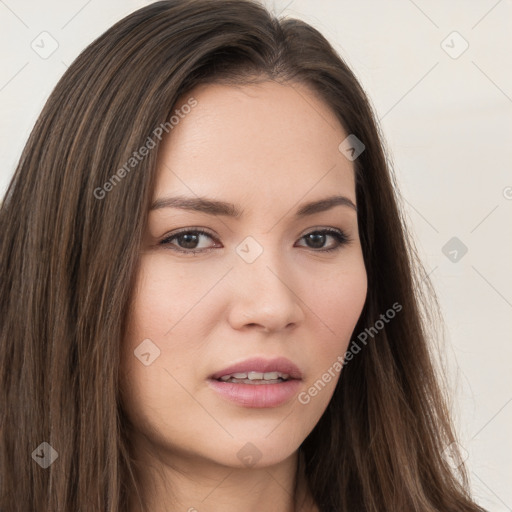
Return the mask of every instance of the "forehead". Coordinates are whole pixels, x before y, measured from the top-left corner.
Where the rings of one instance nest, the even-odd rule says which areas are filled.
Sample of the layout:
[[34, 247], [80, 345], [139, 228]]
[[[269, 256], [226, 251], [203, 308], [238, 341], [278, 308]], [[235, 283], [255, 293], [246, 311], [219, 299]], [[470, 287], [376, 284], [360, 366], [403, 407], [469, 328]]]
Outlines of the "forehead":
[[355, 202], [353, 165], [338, 149], [339, 144], [347, 136], [335, 114], [316, 94], [303, 84], [279, 84], [275, 82], [265, 82], [255, 85], [233, 86], [213, 84], [199, 86], [181, 97], [176, 104], [175, 110], [194, 97], [197, 103], [187, 114], [183, 114], [160, 145], [155, 198], [170, 193], [211, 196], [221, 196], [225, 199], [237, 199], [241, 196], [257, 194], [271, 199], [286, 198], [299, 200], [310, 192], [314, 195], [327, 192], [343, 192]]

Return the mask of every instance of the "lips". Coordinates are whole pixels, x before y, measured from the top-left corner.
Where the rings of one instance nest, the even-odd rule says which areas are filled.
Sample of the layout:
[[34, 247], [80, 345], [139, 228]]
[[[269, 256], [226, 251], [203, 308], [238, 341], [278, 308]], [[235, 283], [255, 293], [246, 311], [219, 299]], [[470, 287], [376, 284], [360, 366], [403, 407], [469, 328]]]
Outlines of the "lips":
[[302, 385], [302, 374], [299, 368], [288, 359], [281, 357], [273, 359], [254, 358], [243, 361], [218, 371], [211, 375], [207, 380], [209, 387], [223, 399], [235, 405], [250, 408], [277, 408], [290, 402], [299, 391]]
[[293, 362], [288, 359], [283, 357], [273, 359], [251, 358], [218, 371], [208, 378], [215, 380], [226, 380], [227, 377], [232, 377], [240, 379], [255, 380], [273, 380], [278, 378], [283, 380], [302, 379], [302, 374], [299, 368]]

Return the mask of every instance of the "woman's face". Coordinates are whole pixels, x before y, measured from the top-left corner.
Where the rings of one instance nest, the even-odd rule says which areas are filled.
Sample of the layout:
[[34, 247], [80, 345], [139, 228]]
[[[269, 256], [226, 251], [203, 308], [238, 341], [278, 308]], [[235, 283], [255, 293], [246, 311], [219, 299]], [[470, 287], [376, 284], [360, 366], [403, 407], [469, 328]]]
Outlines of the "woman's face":
[[[140, 434], [161, 455], [239, 467], [272, 465], [293, 455], [325, 411], [338, 380], [340, 365], [366, 298], [367, 280], [358, 231], [355, 189], [353, 163], [340, 152], [339, 145], [347, 137], [331, 110], [305, 86], [268, 83], [239, 87], [209, 85], [193, 89], [177, 106], [194, 97], [198, 105], [185, 110], [160, 147], [154, 207], [150, 212], [127, 334], [122, 353], [123, 395], [126, 412]], [[344, 197], [327, 207], [304, 206], [335, 196]]]

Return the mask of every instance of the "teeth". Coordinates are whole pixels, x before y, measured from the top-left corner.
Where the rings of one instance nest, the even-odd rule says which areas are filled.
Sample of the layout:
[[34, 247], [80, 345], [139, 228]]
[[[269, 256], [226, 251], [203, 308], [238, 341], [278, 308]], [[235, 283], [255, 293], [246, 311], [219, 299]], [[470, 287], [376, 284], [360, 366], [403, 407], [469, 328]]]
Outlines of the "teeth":
[[251, 371], [246, 373], [234, 373], [229, 375], [225, 375], [220, 378], [221, 381], [227, 381], [233, 379], [256, 381], [262, 380], [267, 381], [271, 381], [278, 380], [280, 377], [283, 381], [289, 379], [289, 374], [278, 372], [261, 372]]

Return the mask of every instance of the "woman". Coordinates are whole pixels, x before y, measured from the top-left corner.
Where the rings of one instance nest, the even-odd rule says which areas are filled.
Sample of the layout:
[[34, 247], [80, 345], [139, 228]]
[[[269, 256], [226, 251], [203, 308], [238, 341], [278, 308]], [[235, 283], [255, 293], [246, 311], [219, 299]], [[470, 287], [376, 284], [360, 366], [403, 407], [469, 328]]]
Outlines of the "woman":
[[124, 18], [94, 42], [73, 63], [57, 85], [34, 128], [4, 200], [0, 214], [1, 242], [1, 511], [234, 511], [482, 511], [471, 499], [448, 414], [429, 354], [425, 321], [434, 310], [419, 290], [424, 276], [408, 237], [369, 101], [350, 70], [319, 32], [301, 21], [273, 19], [260, 4], [244, 0], [175, 0], [154, 3]]

